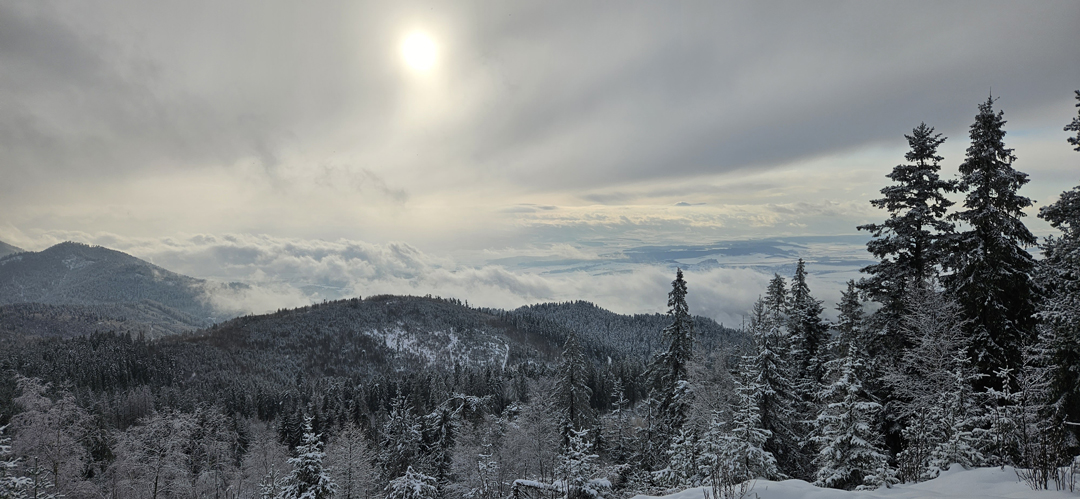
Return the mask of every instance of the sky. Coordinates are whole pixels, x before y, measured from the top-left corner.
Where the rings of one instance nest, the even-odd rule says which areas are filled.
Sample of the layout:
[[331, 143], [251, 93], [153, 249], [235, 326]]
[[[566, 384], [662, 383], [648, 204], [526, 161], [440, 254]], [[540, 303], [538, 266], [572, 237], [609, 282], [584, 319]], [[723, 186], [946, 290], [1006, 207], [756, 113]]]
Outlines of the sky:
[[[949, 138], [942, 147], [944, 177], [956, 175], [978, 105], [992, 95], [1008, 121], [1006, 142], [1032, 181], [1020, 191], [1036, 201], [1026, 222], [1038, 236], [1053, 231], [1034, 214], [1080, 180], [1080, 156], [1067, 145], [1062, 127], [1077, 115], [1073, 93], [1080, 85], [1080, 2], [607, 2], [103, 1], [0, 0], [0, 240], [33, 251], [67, 239], [109, 246], [190, 276], [254, 284], [244, 296], [221, 296], [222, 306], [257, 312], [347, 296], [393, 293], [450, 295], [484, 306], [511, 308], [528, 303], [585, 299], [619, 312], [663, 312], [675, 265], [686, 268], [691, 310], [730, 324], [738, 323], [774, 271], [790, 276], [796, 258], [806, 258], [814, 292], [832, 309], [843, 283], [871, 261], [856, 226], [886, 218], [870, 204], [908, 148], [903, 135], [923, 121]], [[420, 55], [402, 49], [420, 37]]]

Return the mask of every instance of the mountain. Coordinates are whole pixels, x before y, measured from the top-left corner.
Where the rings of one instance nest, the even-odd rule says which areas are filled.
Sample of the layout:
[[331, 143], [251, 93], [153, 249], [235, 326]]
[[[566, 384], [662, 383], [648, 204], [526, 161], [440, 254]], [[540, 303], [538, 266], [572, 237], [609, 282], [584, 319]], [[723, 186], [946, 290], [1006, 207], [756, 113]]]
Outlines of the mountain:
[[12, 254], [22, 252], [25, 250], [0, 241], [0, 258]]
[[[514, 315], [537, 317], [576, 331], [584, 344], [602, 345], [614, 355], [647, 358], [663, 346], [658, 332], [670, 324], [670, 319], [664, 314], [644, 314], [624, 315], [611, 312], [586, 301], [576, 301], [563, 303], [546, 303], [522, 307], [514, 311]], [[742, 332], [725, 328], [710, 318], [697, 315], [694, 319], [697, 346], [708, 351], [720, 348], [747, 346], [749, 340]]]
[[[471, 308], [454, 299], [387, 295], [327, 302], [269, 314], [237, 318], [173, 340], [203, 343], [230, 350], [262, 351], [301, 359], [312, 375], [344, 374], [359, 365], [393, 365], [395, 369], [417, 368], [498, 367], [557, 359], [570, 332], [576, 332], [586, 353], [596, 362], [628, 361], [641, 364], [660, 346], [660, 332], [668, 323], [667, 317], [659, 314], [626, 316], [613, 313], [586, 302], [540, 305], [509, 311]], [[745, 343], [743, 333], [722, 327], [710, 318], [695, 317], [700, 343], [708, 348], [724, 348]]]
[[[568, 334], [575, 332], [592, 365], [589, 381], [597, 405], [608, 404], [617, 379], [622, 381], [631, 401], [643, 397], [647, 387], [640, 383], [653, 349], [660, 348], [661, 329], [668, 324], [663, 314], [621, 316], [586, 302], [541, 305], [509, 311], [472, 308], [455, 299], [405, 296], [376, 296], [321, 303], [269, 314], [238, 317], [201, 330], [144, 341], [134, 336], [96, 333], [72, 338], [0, 337], [0, 375], [13, 369], [26, 376], [105, 392], [106, 398], [144, 384], [177, 406], [217, 405], [244, 415], [271, 418], [280, 411], [306, 407], [316, 394], [331, 395], [332, 400], [318, 399], [338, 410], [348, 410], [349, 400], [362, 399], [376, 413], [396, 393], [409, 393], [427, 405], [440, 402], [437, 393], [461, 393], [478, 396], [492, 395], [504, 406], [525, 395], [527, 379], [554, 375]], [[700, 348], [724, 356], [737, 355], [748, 340], [744, 332], [723, 328], [709, 318], [696, 317]], [[23, 305], [46, 317], [54, 312], [42, 305]], [[600, 334], [590, 332], [600, 320], [612, 325]]]
[[210, 325], [221, 318], [210, 304], [206, 281], [177, 274], [124, 253], [102, 247], [65, 241], [40, 252], [23, 252], [0, 258], [0, 331], [32, 332], [66, 336], [104, 330], [126, 331], [145, 334], [154, 337], [193, 330]]

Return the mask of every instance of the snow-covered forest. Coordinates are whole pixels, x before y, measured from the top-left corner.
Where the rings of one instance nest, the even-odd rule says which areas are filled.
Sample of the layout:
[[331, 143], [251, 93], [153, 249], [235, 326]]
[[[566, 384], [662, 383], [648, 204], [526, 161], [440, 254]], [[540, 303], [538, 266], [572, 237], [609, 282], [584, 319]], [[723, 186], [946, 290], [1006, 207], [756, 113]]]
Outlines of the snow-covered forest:
[[[685, 297], [693, 291], [693, 277], [678, 270], [668, 294], [668, 315], [617, 316], [586, 303], [540, 305], [507, 311], [474, 308], [456, 299], [386, 297], [346, 300], [229, 321], [206, 329], [152, 340], [113, 332], [86, 336], [11, 334], [0, 339], [0, 498], [89, 497], [383, 498], [392, 499], [623, 498], [671, 493], [696, 486], [718, 498], [744, 495], [756, 480], [800, 479], [826, 489], [865, 490], [930, 481], [953, 467], [1013, 467], [1018, 480], [1033, 489], [1080, 490], [1080, 185], [1037, 213], [1059, 232], [1039, 242], [1022, 221], [1032, 201], [1019, 193], [1028, 176], [1013, 169], [1014, 151], [1006, 146], [1003, 114], [991, 98], [980, 104], [956, 178], [942, 170], [942, 135], [923, 123], [906, 136], [910, 150], [873, 203], [885, 220], [857, 228], [872, 235], [867, 249], [876, 259], [833, 305], [816, 299], [806, 277], [814, 271], [799, 259], [794, 275], [775, 275], [737, 332], [691, 314]], [[1069, 146], [1080, 152], [1079, 116], [1066, 125]], [[839, 312], [832, 323], [822, 317], [827, 306]]]

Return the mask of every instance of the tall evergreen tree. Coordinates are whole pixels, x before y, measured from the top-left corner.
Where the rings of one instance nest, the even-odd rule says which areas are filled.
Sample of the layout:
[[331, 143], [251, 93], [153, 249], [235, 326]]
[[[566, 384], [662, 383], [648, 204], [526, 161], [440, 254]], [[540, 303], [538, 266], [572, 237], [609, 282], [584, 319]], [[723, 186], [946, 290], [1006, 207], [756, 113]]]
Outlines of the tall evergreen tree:
[[657, 356], [652, 365], [653, 389], [653, 399], [657, 401], [659, 415], [664, 421], [666, 441], [678, 433], [686, 419], [690, 396], [689, 365], [693, 354], [694, 326], [686, 302], [687, 288], [681, 269], [677, 269], [676, 279], [672, 283], [672, 290], [668, 296], [668, 315], [672, 322], [661, 332], [669, 348]]
[[906, 164], [897, 165], [887, 177], [895, 183], [882, 189], [883, 198], [872, 200], [871, 204], [890, 213], [889, 218], [881, 224], [865, 224], [856, 229], [871, 232], [872, 239], [867, 244], [867, 250], [881, 261], [862, 269], [868, 276], [860, 281], [859, 285], [871, 298], [883, 306], [874, 314], [875, 329], [880, 332], [878, 345], [871, 345], [877, 353], [891, 352], [900, 355], [899, 348], [910, 346], [896, 334], [895, 326], [905, 309], [903, 298], [908, 287], [935, 274], [948, 251], [946, 240], [953, 231], [953, 224], [946, 220], [946, 211], [953, 203], [944, 195], [957, 189], [956, 181], [942, 180], [939, 175], [941, 157], [936, 150], [946, 139], [923, 122], [910, 135], [905, 135], [911, 149], [905, 155]]
[[786, 327], [788, 312], [788, 291], [786, 281], [777, 272], [770, 281], [767, 287], [764, 302], [765, 319], [771, 328], [776, 328], [778, 332], [783, 333], [782, 328]]
[[1012, 165], [1016, 158], [1003, 142], [1005, 134], [1003, 112], [994, 112], [992, 97], [979, 106], [979, 113], [970, 129], [971, 145], [960, 168], [962, 176], [960, 188], [967, 193], [963, 211], [954, 214], [954, 218], [964, 223], [968, 229], [959, 235], [952, 265], [956, 272], [946, 277], [947, 288], [962, 307], [966, 320], [965, 331], [971, 339], [971, 355], [982, 377], [980, 384], [996, 384], [994, 375], [999, 369], [1018, 366], [1023, 345], [1034, 339], [1035, 288], [1030, 278], [1036, 263], [1025, 248], [1036, 244], [1036, 238], [1022, 222], [1023, 209], [1032, 205], [1032, 201], [1016, 192], [1029, 181], [1027, 174], [1015, 170]]
[[754, 340], [756, 352], [751, 362], [754, 387], [761, 391], [755, 397], [758, 402], [762, 428], [770, 433], [764, 449], [775, 457], [781, 473], [794, 477], [807, 477], [807, 461], [802, 454], [802, 437], [804, 433], [796, 408], [798, 403], [795, 386], [791, 378], [789, 364], [786, 360], [790, 351], [790, 341], [778, 322], [771, 319], [765, 304], [776, 301], [767, 296], [756, 301], [751, 317], [750, 332]]
[[572, 329], [565, 343], [562, 359], [559, 368], [559, 378], [556, 386], [562, 413], [563, 445], [569, 445], [571, 431], [585, 429], [592, 421], [592, 410], [590, 404], [592, 389], [587, 385], [588, 373], [588, 365], [575, 333]]
[[422, 441], [422, 425], [412, 411], [407, 398], [403, 395], [398, 395], [392, 402], [389, 416], [382, 430], [381, 439], [381, 450], [378, 460], [382, 470], [384, 480], [390, 480], [402, 476], [411, 465], [418, 464], [416, 460], [420, 457], [420, 449]]
[[[1074, 150], [1080, 152], [1080, 116], [1073, 118], [1070, 124], [1069, 124], [1064, 127], [1064, 131], [1072, 131], [1077, 132], [1076, 137], [1070, 137], [1067, 139], [1068, 143], [1074, 146]], [[1076, 90], [1075, 94], [1077, 101], [1076, 107], [1080, 108], [1080, 90]]]
[[[791, 337], [794, 357], [797, 363], [797, 371], [804, 382], [813, 385], [820, 383], [823, 375], [824, 349], [828, 336], [828, 324], [820, 317], [823, 311], [822, 302], [813, 298], [806, 280], [807, 275], [804, 260], [800, 258], [791, 284], [788, 320], [788, 332]], [[816, 392], [816, 385], [812, 391]]]

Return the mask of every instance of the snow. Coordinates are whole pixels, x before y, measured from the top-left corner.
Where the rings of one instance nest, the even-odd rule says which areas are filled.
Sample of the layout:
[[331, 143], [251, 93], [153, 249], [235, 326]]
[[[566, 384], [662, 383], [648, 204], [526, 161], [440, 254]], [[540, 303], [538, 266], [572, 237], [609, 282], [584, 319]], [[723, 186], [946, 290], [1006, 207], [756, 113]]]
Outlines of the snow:
[[85, 267], [96, 262], [88, 260], [73, 255], [61, 261], [69, 270], [76, 270]]
[[[1019, 481], [1014, 468], [976, 468], [967, 470], [955, 465], [948, 471], [942, 472], [938, 478], [921, 483], [896, 485], [889, 489], [883, 488], [872, 491], [848, 491], [820, 488], [801, 480], [787, 480], [778, 482], [765, 480], [757, 480], [745, 497], [765, 499], [909, 499], [932, 498], [971, 499], [1075, 499], [1080, 496], [1080, 492], [1056, 491], [1034, 491], [1026, 483]], [[667, 495], [663, 499], [704, 499], [706, 492], [712, 497], [712, 491], [707, 487], [698, 487]], [[632, 499], [648, 499], [653, 496], [639, 495]]]
[[[469, 366], [501, 364], [504, 370], [509, 360], [510, 346], [505, 340], [476, 331], [456, 331], [452, 328], [446, 332], [442, 330], [425, 332], [406, 329], [400, 322], [397, 327], [386, 329], [372, 329], [364, 331], [365, 335], [384, 342], [387, 347], [393, 350], [414, 355], [424, 360], [428, 365], [441, 364], [447, 366], [458, 364]], [[465, 333], [464, 338], [458, 333]]]

